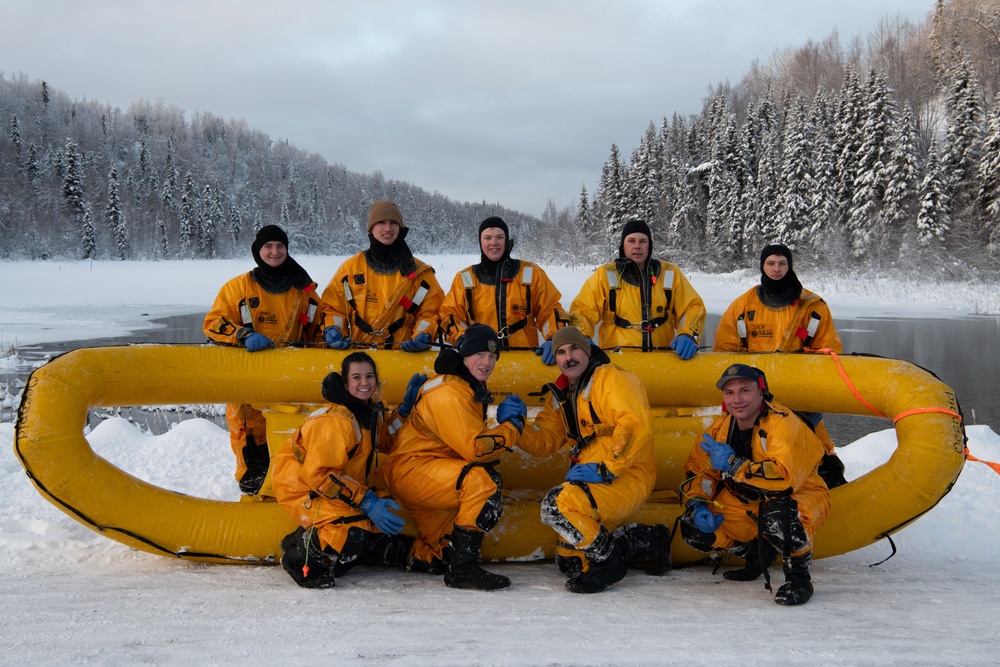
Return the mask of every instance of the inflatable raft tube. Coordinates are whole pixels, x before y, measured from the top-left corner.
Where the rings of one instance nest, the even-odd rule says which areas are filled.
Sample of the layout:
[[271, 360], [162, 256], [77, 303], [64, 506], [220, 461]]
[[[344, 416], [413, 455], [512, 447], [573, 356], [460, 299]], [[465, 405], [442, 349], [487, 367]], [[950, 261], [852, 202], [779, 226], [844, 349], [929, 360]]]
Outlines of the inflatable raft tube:
[[[23, 393], [16, 426], [15, 453], [39, 493], [77, 521], [112, 539], [150, 553], [205, 562], [230, 563], [274, 562], [279, 556], [279, 541], [296, 526], [276, 502], [217, 501], [193, 497], [156, 486], [130, 475], [95, 454], [83, 434], [89, 411], [96, 408], [209, 403], [310, 404], [321, 402], [320, 379], [338, 367], [345, 352], [322, 349], [283, 348], [249, 355], [242, 349], [219, 346], [140, 345], [74, 350], [33, 371]], [[681, 479], [680, 469], [701, 428], [717, 413], [720, 395], [713, 383], [734, 359], [764, 369], [780, 402], [796, 410], [871, 415], [875, 409], [894, 421], [898, 446], [888, 461], [867, 474], [833, 490], [831, 514], [816, 538], [815, 557], [827, 557], [864, 547], [904, 527], [930, 509], [949, 491], [963, 468], [965, 437], [955, 393], [931, 374], [907, 362], [882, 358], [792, 354], [752, 355], [704, 353], [684, 363], [671, 353], [612, 352], [612, 361], [640, 376], [658, 416], [655, 421], [658, 474], [655, 492], [634, 520], [672, 524], [682, 508], [676, 491]], [[539, 461], [518, 452], [502, 464], [505, 477], [505, 510], [503, 520], [484, 543], [484, 557], [499, 560], [526, 560], [553, 556], [555, 534], [539, 521], [539, 502], [547, 489], [562, 479], [565, 458]], [[505, 352], [489, 384], [495, 396], [516, 393], [530, 405], [541, 405], [542, 398], [530, 395], [555, 376], [532, 352]], [[398, 403], [413, 372], [431, 373], [435, 356], [382, 351], [376, 352], [386, 403]], [[674, 562], [689, 562], [703, 557], [674, 539]]]

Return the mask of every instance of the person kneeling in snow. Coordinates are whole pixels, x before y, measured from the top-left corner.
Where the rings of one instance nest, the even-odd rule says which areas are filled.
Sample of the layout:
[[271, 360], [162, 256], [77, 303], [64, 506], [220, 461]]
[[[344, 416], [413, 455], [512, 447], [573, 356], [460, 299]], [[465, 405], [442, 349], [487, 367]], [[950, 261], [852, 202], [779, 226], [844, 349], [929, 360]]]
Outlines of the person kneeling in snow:
[[795, 605], [806, 603], [814, 592], [809, 572], [814, 535], [828, 515], [831, 493], [817, 471], [824, 452], [822, 443], [803, 421], [790, 410], [772, 400], [763, 371], [746, 364], [733, 364], [725, 370], [716, 385], [722, 392], [725, 413], [708, 428], [685, 462], [685, 481], [681, 487], [682, 496], [688, 499], [681, 521], [681, 533], [686, 544], [700, 551], [723, 551], [746, 560], [745, 567], [723, 573], [726, 580], [751, 581], [765, 574], [765, 587], [771, 591], [767, 568], [780, 554], [786, 581], [774, 595], [776, 604]]
[[565, 586], [576, 593], [599, 593], [625, 577], [628, 565], [647, 567], [648, 574], [663, 575], [670, 569], [670, 532], [666, 525], [621, 524], [649, 498], [656, 477], [650, 409], [645, 390], [636, 376], [611, 364], [607, 355], [574, 326], [559, 329], [552, 337], [556, 363], [563, 374], [542, 391], [552, 395], [531, 426], [526, 428], [518, 445], [533, 456], [550, 456], [568, 442], [575, 443], [570, 453], [571, 464], [563, 483], [549, 491], [542, 503], [541, 520], [554, 529], [561, 540], [556, 549], [556, 560], [561, 571], [570, 577]]
[[511, 451], [523, 428], [527, 407], [515, 396], [507, 397], [497, 408], [498, 425], [490, 428], [486, 423], [486, 411], [493, 398], [486, 385], [499, 359], [500, 342], [495, 331], [485, 324], [473, 324], [466, 330], [457, 347], [443, 349], [433, 364], [437, 375], [423, 384], [410, 417], [400, 428], [395, 449], [388, 457], [384, 468], [390, 488], [410, 511], [426, 544], [426, 550], [418, 554], [427, 562], [444, 562], [447, 569], [444, 579], [446, 585], [454, 588], [488, 590], [504, 589], [510, 585], [509, 578], [483, 570], [479, 563], [484, 536], [498, 524], [502, 514], [502, 478], [496, 467], [503, 451]]
[[[395, 513], [401, 507], [394, 500], [379, 496], [369, 480], [373, 471], [377, 471], [379, 448], [387, 448], [391, 442], [383, 417], [383, 407], [377, 399], [379, 382], [374, 360], [365, 352], [353, 352], [343, 359], [341, 373], [329, 373], [322, 382], [322, 395], [331, 405], [314, 412], [288, 440], [273, 460], [273, 486], [276, 500], [301, 526], [281, 541], [281, 565], [301, 587], [328, 588], [335, 586], [335, 579], [357, 565], [409, 566], [416, 570], [425, 569], [411, 561], [416, 539], [400, 533], [405, 520]], [[401, 417], [408, 415], [419, 388], [419, 378], [412, 381], [396, 413]]]

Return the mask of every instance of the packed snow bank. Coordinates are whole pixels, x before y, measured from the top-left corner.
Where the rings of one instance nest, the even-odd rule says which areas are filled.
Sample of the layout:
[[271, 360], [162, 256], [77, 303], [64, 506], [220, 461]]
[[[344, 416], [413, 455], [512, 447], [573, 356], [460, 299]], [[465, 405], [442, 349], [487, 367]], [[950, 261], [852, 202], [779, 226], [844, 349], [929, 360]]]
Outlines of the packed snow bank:
[[[493, 593], [447, 589], [438, 577], [370, 568], [349, 573], [331, 591], [300, 590], [279, 567], [195, 564], [133, 551], [74, 522], [36, 493], [13, 454], [14, 425], [0, 423], [0, 441], [9, 443], [0, 455], [0, 473], [6, 491], [0, 503], [0, 602], [8, 612], [0, 617], [7, 662], [69, 663], [246, 664], [309, 664], [332, 661], [342, 664], [526, 665], [799, 664], [993, 664], [999, 634], [995, 622], [1000, 606], [994, 593], [1000, 582], [995, 560], [1000, 542], [1000, 476], [984, 465], [969, 462], [951, 493], [933, 510], [893, 537], [900, 553], [879, 567], [868, 567], [890, 554], [887, 541], [812, 565], [816, 596], [804, 607], [792, 609], [776, 606], [761, 583], [729, 583], [703, 566], [653, 578], [636, 571], [604, 594], [582, 597], [565, 591], [562, 578], [552, 563], [500, 564], [490, 566], [514, 580], [510, 590]], [[108, 419], [87, 436], [97, 453], [129, 472], [164, 487], [199, 496], [230, 500], [238, 497], [227, 433], [207, 420], [191, 419], [158, 436], [146, 435], [122, 418]], [[840, 449], [851, 479], [885, 461], [896, 445], [891, 431], [883, 431]], [[982, 459], [1000, 460], [1000, 437], [987, 426], [970, 427], [970, 451]]]

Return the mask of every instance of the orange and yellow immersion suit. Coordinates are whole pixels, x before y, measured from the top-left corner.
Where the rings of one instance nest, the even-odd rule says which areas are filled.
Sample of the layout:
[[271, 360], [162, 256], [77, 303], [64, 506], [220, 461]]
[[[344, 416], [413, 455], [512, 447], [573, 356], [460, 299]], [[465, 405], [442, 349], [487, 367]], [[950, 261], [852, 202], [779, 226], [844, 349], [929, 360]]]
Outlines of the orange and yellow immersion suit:
[[743, 451], [737, 442], [736, 420], [729, 414], [722, 415], [706, 431], [715, 441], [732, 445], [737, 455], [747, 458], [730, 476], [713, 469], [708, 454], [700, 447], [700, 436], [685, 464], [685, 481], [681, 486], [682, 500], [690, 505], [692, 501], [707, 503], [711, 511], [725, 518], [714, 534], [702, 533], [682, 522], [682, 533], [686, 542], [699, 550], [724, 549], [762, 537], [774, 544], [780, 554], [795, 556], [811, 551], [815, 534], [827, 517], [830, 507], [830, 491], [816, 470], [824, 452], [822, 443], [801, 419], [781, 404], [767, 403], [749, 434], [749, 451]]
[[312, 413], [287, 441], [272, 460], [272, 480], [275, 497], [279, 503], [303, 528], [317, 530], [321, 548], [329, 547], [342, 555], [350, 528], [359, 528], [368, 532], [379, 532], [377, 528], [358, 507], [366, 492], [375, 486], [370, 480], [378, 470], [378, 454], [387, 450], [391, 445], [390, 435], [380, 413], [375, 412], [375, 423], [362, 425], [352, 411], [343, 405], [331, 404]]
[[[230, 280], [223, 285], [204, 320], [203, 331], [213, 341], [242, 347], [242, 341], [253, 332], [267, 336], [275, 345], [303, 342], [322, 341], [323, 321], [314, 283], [305, 291], [289, 286], [285, 292], [274, 293], [267, 290], [248, 272]], [[226, 417], [230, 435], [231, 446], [237, 461], [235, 477], [244, 493], [251, 494], [258, 491], [266, 475], [269, 458], [265, 420], [262, 412], [248, 404], [227, 404]]]
[[549, 456], [568, 443], [572, 446], [570, 457], [574, 464], [596, 463], [607, 482], [601, 483], [565, 482], [549, 491], [542, 504], [542, 520], [556, 531], [560, 539], [556, 552], [559, 558], [579, 557], [585, 570], [587, 561], [584, 551], [594, 542], [602, 528], [610, 532], [619, 526], [647, 500], [654, 486], [656, 471], [654, 456], [650, 409], [645, 390], [636, 376], [611, 364], [604, 352], [592, 346], [592, 357], [587, 371], [578, 379], [575, 387], [566, 386], [566, 376], [547, 386], [550, 395], [543, 409], [525, 429], [517, 445], [533, 456]]
[[536, 348], [551, 337], [560, 321], [566, 322], [567, 317], [560, 304], [561, 295], [543, 270], [535, 264], [522, 260], [508, 259], [500, 263], [500, 276], [488, 275], [482, 264], [467, 267], [457, 274], [440, 308], [441, 328], [446, 342], [453, 344], [469, 325], [479, 322], [488, 325], [499, 333], [502, 349], [517, 348]]
[[473, 387], [474, 380], [457, 375], [460, 358], [456, 353], [456, 374], [442, 372], [445, 368], [436, 362], [438, 374], [423, 385], [411, 414], [397, 434], [397, 444], [384, 465], [387, 482], [394, 495], [410, 512], [417, 524], [424, 545], [415, 546], [413, 556], [427, 562], [441, 558], [452, 525], [473, 531], [488, 532], [498, 523], [502, 513], [502, 480], [495, 466], [503, 452], [512, 450], [519, 436], [517, 428], [508, 421], [492, 428], [486, 425], [486, 410], [491, 398], [483, 386]]
[[838, 354], [842, 352], [843, 345], [834, 325], [828, 306], [818, 295], [803, 289], [799, 298], [791, 304], [780, 307], [767, 306], [760, 300], [759, 287], [754, 287], [733, 301], [722, 316], [715, 334], [713, 344], [713, 351], [758, 352], [799, 352], [806, 348], [815, 349], [827, 348]]
[[676, 335], [687, 334], [698, 342], [704, 327], [706, 308], [700, 296], [677, 266], [661, 260], [650, 259], [644, 270], [631, 260], [620, 258], [599, 268], [587, 280], [571, 306], [572, 322], [588, 337], [592, 336], [595, 328], [599, 324], [597, 343], [600, 348], [633, 347], [649, 350], [668, 347]]
[[423, 332], [435, 338], [438, 328], [438, 313], [444, 294], [430, 266], [415, 258], [402, 269], [392, 266], [383, 266], [374, 260], [370, 261], [366, 252], [362, 252], [344, 261], [322, 293], [326, 326], [336, 327], [344, 336], [360, 346], [396, 347]]

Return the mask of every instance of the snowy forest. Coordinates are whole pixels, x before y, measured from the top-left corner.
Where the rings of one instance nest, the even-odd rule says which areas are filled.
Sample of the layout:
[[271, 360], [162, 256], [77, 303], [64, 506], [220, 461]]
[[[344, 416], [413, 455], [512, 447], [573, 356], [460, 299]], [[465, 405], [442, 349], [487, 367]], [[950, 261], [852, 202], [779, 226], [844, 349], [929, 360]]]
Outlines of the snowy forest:
[[359, 174], [235, 121], [199, 112], [187, 119], [183, 110], [160, 101], [135, 100], [126, 111], [93, 101], [73, 100], [43, 82], [0, 76], [0, 257], [142, 259], [243, 256], [259, 226], [276, 222], [289, 231], [295, 253], [347, 254], [366, 246], [364, 223], [370, 202], [384, 197], [398, 201], [412, 230], [408, 240], [417, 253], [476, 252], [475, 239], [451, 230], [473, 226], [490, 214], [508, 221], [522, 256], [565, 265], [596, 263], [615, 255], [622, 225], [631, 217], [647, 219], [655, 234], [656, 253], [695, 269], [723, 270], [753, 266], [764, 240], [782, 240], [820, 266], [873, 270], [921, 268], [928, 263], [962, 279], [995, 277], [1000, 265], [1000, 0], [939, 0], [921, 26], [888, 16], [868, 34], [844, 42], [835, 31], [825, 40], [775, 52], [767, 62], [754, 62], [740, 82], [711, 85], [700, 113], [685, 117], [669, 112], [637, 133], [637, 146], [628, 158], [613, 144], [593, 195], [583, 186], [572, 206], [559, 210], [552, 200], [540, 219], [490, 203], [462, 203], [381, 174]]
[[559, 211], [550, 204], [538, 229], [557, 236], [549, 260], [558, 261], [566, 253], [594, 261], [612, 255], [623, 223], [637, 216], [651, 223], [660, 252], [707, 270], [755, 267], [763, 242], [780, 239], [821, 266], [875, 270], [932, 267], [961, 279], [995, 277], [1000, 261], [1000, 0], [939, 0], [924, 26], [886, 17], [869, 35], [842, 44], [836, 32], [823, 42], [775, 53], [768, 63], [755, 62], [739, 84], [714, 86], [700, 114], [686, 119], [675, 114], [647, 127], [629, 158], [613, 144], [593, 198], [582, 188], [577, 207]]
[[478, 252], [474, 235], [455, 235], [451, 231], [458, 222], [474, 227], [488, 215], [501, 215], [516, 229], [534, 219], [496, 204], [457, 203], [437, 192], [431, 193], [409, 183], [385, 178], [381, 173], [359, 174], [251, 128], [244, 122], [200, 112], [186, 121], [184, 110], [161, 102], [135, 101], [126, 112], [97, 102], [72, 100], [42, 81], [32, 82], [21, 76], [6, 80], [0, 73], [0, 118], [7, 119], [0, 141], [0, 258], [158, 259], [232, 257], [245, 256], [257, 230], [265, 224], [280, 224], [287, 232], [295, 254], [349, 254], [367, 246], [365, 221], [372, 201], [387, 198], [398, 202], [410, 228], [408, 241], [417, 251]]

